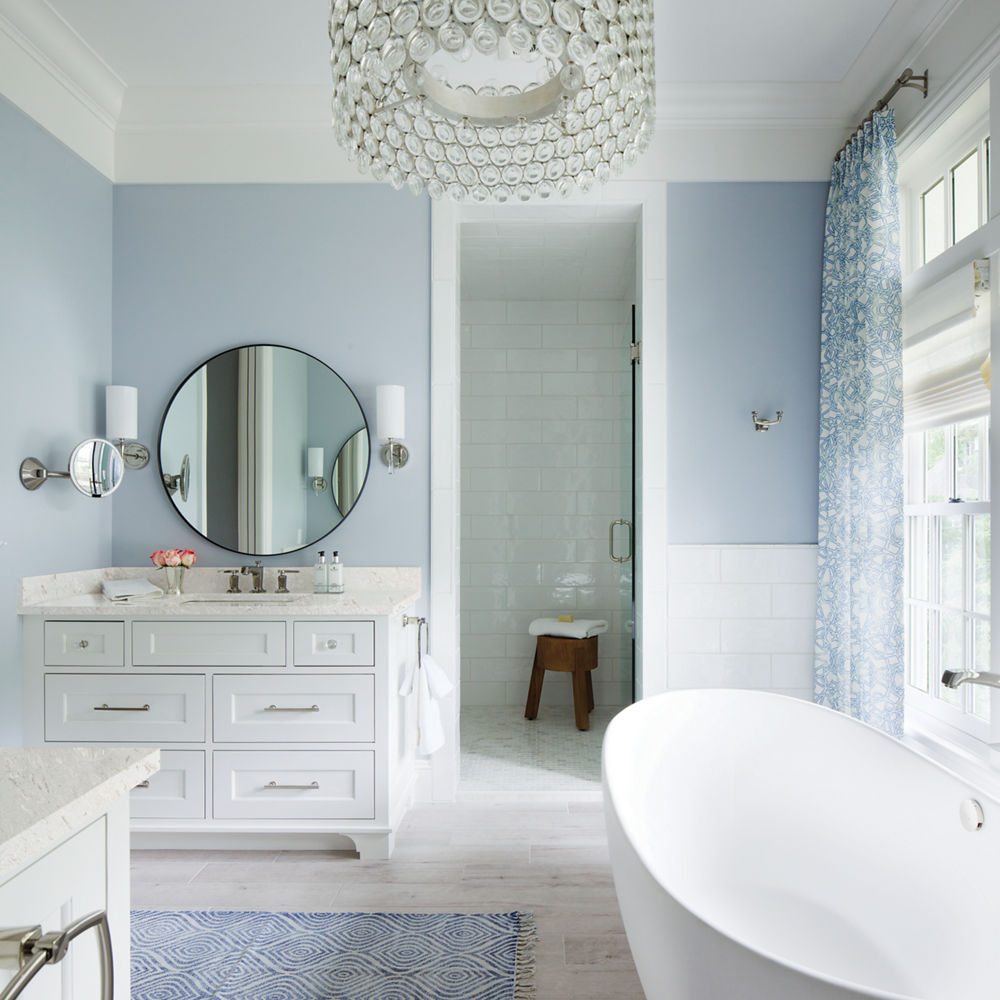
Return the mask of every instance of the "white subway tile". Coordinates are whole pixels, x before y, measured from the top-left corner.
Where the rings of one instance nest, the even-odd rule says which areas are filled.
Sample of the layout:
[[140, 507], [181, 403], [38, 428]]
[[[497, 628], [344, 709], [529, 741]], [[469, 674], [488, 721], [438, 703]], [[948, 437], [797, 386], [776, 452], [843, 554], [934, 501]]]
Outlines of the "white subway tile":
[[721, 649], [721, 622], [716, 619], [675, 619], [670, 620], [668, 631], [668, 649], [671, 654], [680, 653], [719, 653]]
[[580, 371], [618, 372], [629, 371], [630, 363], [627, 349], [620, 347], [612, 348], [582, 349], [577, 352], [577, 366]]
[[573, 350], [513, 350], [506, 351], [506, 358], [503, 367], [511, 371], [546, 372], [575, 372], [577, 368], [577, 352]]
[[624, 442], [611, 444], [581, 444], [576, 446], [576, 463], [582, 467], [600, 467], [616, 469], [626, 468], [630, 461], [630, 456], [625, 450]]
[[501, 635], [488, 635], [470, 634], [461, 636], [461, 654], [463, 659], [481, 657], [504, 657], [509, 636]]
[[609, 524], [611, 519], [625, 516], [628, 511], [629, 497], [624, 492], [618, 491], [595, 492], [582, 492], [576, 495], [577, 513], [584, 515], [597, 515], [607, 518]]
[[669, 583], [674, 584], [721, 582], [721, 554], [718, 548], [711, 546], [692, 546], [674, 545], [669, 547], [668, 560]]
[[[575, 443], [602, 443], [621, 442], [622, 438], [621, 426], [617, 421], [575, 419], [562, 421], [547, 421], [542, 427], [542, 440], [546, 442]], [[630, 438], [626, 447], [631, 448]], [[626, 446], [623, 442], [622, 447], [623, 452]]]
[[536, 637], [527, 634], [521, 635], [510, 634], [505, 637], [506, 656], [511, 659], [516, 659], [518, 658], [527, 659], [530, 663], [535, 653]]
[[506, 555], [510, 562], [533, 562], [544, 563], [561, 561], [568, 562], [576, 560], [577, 545], [582, 544], [573, 539], [533, 539], [531, 540], [515, 540], [506, 542]]
[[468, 420], [503, 420], [506, 416], [506, 397], [492, 396], [485, 396], [477, 397], [469, 396], [462, 400], [460, 408], [463, 423]]
[[812, 621], [805, 619], [757, 619], [722, 620], [722, 652], [743, 653], [809, 653], [814, 649], [815, 627]]
[[631, 304], [623, 301], [609, 300], [580, 300], [578, 304], [578, 318], [580, 323], [587, 324], [623, 324], [630, 323], [631, 309]]
[[669, 685], [671, 689], [699, 688], [708, 687], [723, 687], [723, 665], [721, 656], [709, 654], [672, 654], [669, 659], [668, 669]]
[[508, 369], [507, 361], [508, 351], [500, 349], [463, 349], [462, 354], [462, 371], [464, 377], [467, 373], [480, 372], [501, 372]]
[[804, 618], [815, 619], [816, 609], [816, 585], [809, 583], [801, 584], [772, 584], [772, 612], [775, 618]]
[[544, 491], [558, 491], [565, 490], [577, 492], [592, 491], [614, 491], [620, 488], [620, 470], [603, 468], [577, 468], [541, 469], [540, 488]]
[[539, 396], [507, 396], [506, 401], [506, 417], [513, 419], [542, 419], [546, 420], [575, 419], [577, 410], [577, 400], [567, 397], [550, 397], [538, 395]]
[[722, 548], [722, 580], [729, 582], [816, 583], [816, 546], [777, 545], [772, 546], [735, 546]]
[[770, 588], [746, 585], [705, 583], [707, 584], [672, 584], [670, 588], [670, 619], [707, 618], [755, 619], [770, 616]]
[[493, 469], [507, 465], [507, 447], [531, 447], [529, 446], [510, 446], [502, 444], [476, 444], [474, 445], [463, 445], [461, 452], [461, 461], [463, 466], [473, 469], [480, 468]]
[[461, 702], [463, 706], [502, 706], [507, 704], [507, 685], [502, 682], [481, 682], [469, 681], [461, 685]]
[[537, 587], [526, 587], [508, 588], [507, 593], [508, 608], [512, 610], [524, 610], [532, 612], [532, 618], [541, 617], [552, 617], [565, 612], [575, 610], [577, 605], [577, 588]]
[[473, 681], [492, 683], [499, 682], [520, 681], [527, 683], [530, 677], [531, 663], [521, 659], [511, 660], [505, 659], [478, 659], [470, 662], [471, 667], [470, 676]]
[[531, 492], [506, 492], [506, 512], [511, 514], [526, 515], [568, 515], [576, 513], [578, 494], [572, 492], [535, 491]]
[[542, 391], [542, 375], [535, 373], [520, 373], [469, 373], [462, 378], [462, 396], [500, 395], [504, 396], [537, 394]]
[[571, 301], [549, 300], [551, 301], [511, 301], [507, 303], [507, 321], [511, 324], [531, 323], [548, 324], [575, 324], [577, 320], [577, 302]]
[[542, 327], [537, 325], [515, 326], [505, 324], [501, 325], [474, 325], [470, 327], [469, 344], [472, 349], [504, 349], [519, 348], [528, 349], [533, 348], [540, 349], [542, 344]]
[[774, 693], [783, 695], [788, 697], [792, 697], [809, 702], [814, 702], [814, 690], [813, 686], [799, 688], [781, 688], [775, 687], [772, 689]]
[[[471, 615], [471, 629], [473, 633], [483, 635], [520, 635], [527, 634], [530, 623], [536, 616], [531, 610], [515, 609], [505, 609], [501, 610], [472, 610]], [[505, 593], [510, 593], [505, 587]]]
[[814, 678], [814, 656], [811, 652], [807, 654], [780, 654], [772, 655], [772, 682], [775, 688], [807, 688], [812, 689]]
[[501, 492], [476, 492], [465, 490], [461, 498], [461, 509], [463, 514], [474, 515], [501, 514], [507, 513], [505, 495]]
[[553, 325], [543, 325], [542, 330], [542, 345], [546, 348], [611, 348], [616, 343], [613, 325], [575, 325], [571, 326]]
[[631, 435], [631, 398], [617, 398], [613, 396], [588, 396], [577, 399], [577, 409], [576, 416], [581, 419], [600, 420], [607, 420], [620, 423], [623, 428], [621, 435], [626, 436]]
[[482, 540], [464, 539], [461, 543], [461, 560], [470, 564], [483, 563], [503, 563], [507, 557], [507, 542], [498, 539]]
[[[472, 490], [519, 491], [530, 491], [540, 489], [541, 481], [541, 470], [528, 468], [520, 469], [496, 468], [478, 468], [470, 470], [470, 476], [468, 488]], [[504, 461], [507, 453], [504, 452]]]
[[758, 654], [722, 655], [723, 684], [728, 687], [763, 689], [769, 688], [772, 682], [771, 667], [771, 656]]
[[534, 563], [490, 563], [474, 564], [470, 566], [469, 584], [477, 586], [491, 586], [506, 587], [528, 585], [540, 585], [542, 581], [542, 564]]
[[[467, 586], [460, 591], [460, 606], [463, 613], [467, 611], [501, 610], [506, 608], [506, 588], [499, 586]], [[480, 628], [475, 628], [476, 632], [491, 631]]]
[[505, 464], [509, 467], [548, 468], [571, 467], [576, 465], [576, 447], [553, 444], [524, 445], [518, 444], [506, 445], [506, 453], [504, 458], [491, 464]]
[[479, 324], [506, 324], [506, 300], [463, 300], [460, 305], [460, 316], [462, 325]]

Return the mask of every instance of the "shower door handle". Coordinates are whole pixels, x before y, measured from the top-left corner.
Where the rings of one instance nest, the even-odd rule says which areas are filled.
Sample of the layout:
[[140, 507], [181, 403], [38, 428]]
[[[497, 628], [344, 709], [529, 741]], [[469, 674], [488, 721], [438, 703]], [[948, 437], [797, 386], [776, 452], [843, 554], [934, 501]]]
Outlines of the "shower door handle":
[[[611, 522], [609, 529], [609, 555], [612, 560], [619, 563], [625, 563], [632, 559], [634, 552], [634, 548], [633, 527], [632, 522], [626, 519], [617, 519]], [[614, 535], [615, 527], [620, 525], [627, 526], [628, 530], [628, 550], [626, 555], [622, 556], [615, 555], [615, 542]]]

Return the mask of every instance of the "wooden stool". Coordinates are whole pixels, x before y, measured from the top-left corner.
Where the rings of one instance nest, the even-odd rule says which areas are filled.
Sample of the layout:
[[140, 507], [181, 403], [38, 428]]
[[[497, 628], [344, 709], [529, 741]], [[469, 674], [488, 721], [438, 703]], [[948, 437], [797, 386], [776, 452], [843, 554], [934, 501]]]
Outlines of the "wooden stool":
[[598, 665], [598, 635], [582, 639], [540, 635], [537, 641], [524, 716], [528, 719], [536, 719], [546, 670], [572, 673], [572, 680], [576, 726], [581, 731], [589, 730], [589, 711], [595, 709], [591, 673]]

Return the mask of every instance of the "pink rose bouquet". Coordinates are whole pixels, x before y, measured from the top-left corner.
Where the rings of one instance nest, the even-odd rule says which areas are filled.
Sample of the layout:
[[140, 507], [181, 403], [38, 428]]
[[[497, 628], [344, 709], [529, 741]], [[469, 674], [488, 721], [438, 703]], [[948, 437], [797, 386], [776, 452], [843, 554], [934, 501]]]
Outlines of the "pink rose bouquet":
[[197, 559], [195, 551], [188, 549], [170, 549], [166, 550], [155, 550], [150, 557], [154, 565], [158, 567], [168, 567], [182, 566], [189, 569]]

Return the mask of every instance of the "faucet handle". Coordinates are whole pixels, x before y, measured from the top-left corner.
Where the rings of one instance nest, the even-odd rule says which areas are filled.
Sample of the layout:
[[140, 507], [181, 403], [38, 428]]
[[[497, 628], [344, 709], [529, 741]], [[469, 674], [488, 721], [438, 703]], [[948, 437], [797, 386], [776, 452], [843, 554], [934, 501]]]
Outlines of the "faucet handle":
[[287, 584], [287, 574], [297, 574], [300, 570], [291, 570], [279, 569], [277, 572], [277, 584], [276, 593], [283, 594], [288, 593]]
[[228, 593], [240, 593], [239, 579], [240, 573], [240, 569], [220, 569], [218, 572], [229, 575], [229, 582]]

